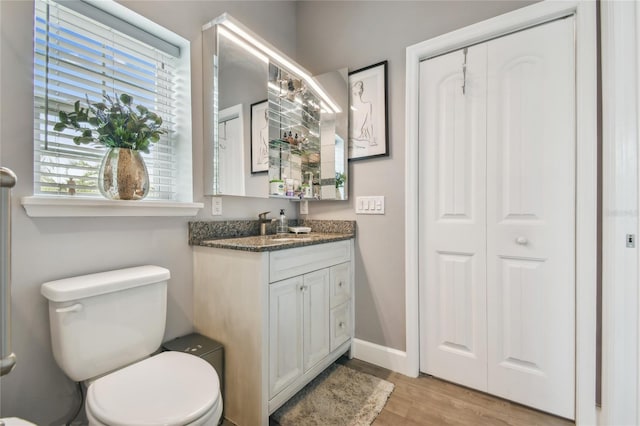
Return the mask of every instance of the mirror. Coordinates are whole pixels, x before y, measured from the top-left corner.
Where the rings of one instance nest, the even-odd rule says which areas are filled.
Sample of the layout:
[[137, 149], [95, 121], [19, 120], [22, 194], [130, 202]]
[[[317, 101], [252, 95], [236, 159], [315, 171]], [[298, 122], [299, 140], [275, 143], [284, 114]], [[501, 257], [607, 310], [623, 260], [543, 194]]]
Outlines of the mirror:
[[[226, 195], [260, 197], [268, 197], [268, 177], [266, 173], [252, 173], [251, 162], [251, 104], [259, 100], [266, 100], [266, 80], [268, 73], [268, 63], [262, 58], [250, 53], [228, 36], [228, 33], [223, 32], [217, 37], [206, 37], [211, 43], [204, 43], [204, 49], [209, 51], [209, 61], [205, 61], [205, 88], [207, 95], [205, 102], [205, 127], [209, 150], [205, 154], [205, 174], [207, 195]], [[264, 171], [268, 166], [265, 159]]]
[[[336, 200], [348, 200], [347, 174], [348, 166], [348, 147], [346, 142], [348, 138], [348, 112], [349, 104], [348, 81], [348, 71], [346, 67], [314, 77], [342, 109], [339, 113], [326, 111], [322, 112], [321, 123], [323, 129], [327, 127], [327, 131], [322, 131], [322, 167], [322, 176], [334, 176], [333, 186]], [[324, 193], [332, 190], [326, 187], [326, 182], [323, 188]], [[331, 199], [328, 196], [322, 199]]]
[[205, 172], [205, 194], [210, 195], [225, 195], [323, 200], [346, 200], [347, 153], [348, 85], [346, 69], [329, 73], [313, 78], [301, 67], [226, 13], [203, 27], [203, 86], [205, 91], [204, 116], [206, 141], [204, 150]]
[[332, 108], [302, 79], [282, 68], [271, 64], [269, 73], [268, 93], [270, 130], [269, 171], [270, 197], [325, 200], [346, 200], [348, 195], [346, 191], [346, 180], [347, 160], [344, 141], [347, 134], [347, 68], [313, 78], [315, 82], [338, 104], [342, 103], [342, 107], [337, 111]]

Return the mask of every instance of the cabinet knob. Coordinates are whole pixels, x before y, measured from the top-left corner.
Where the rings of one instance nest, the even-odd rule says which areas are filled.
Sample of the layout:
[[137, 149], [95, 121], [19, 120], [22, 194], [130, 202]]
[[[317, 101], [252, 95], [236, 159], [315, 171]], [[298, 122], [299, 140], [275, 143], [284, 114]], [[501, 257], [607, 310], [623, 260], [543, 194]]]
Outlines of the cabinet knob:
[[340, 328], [345, 328], [345, 324], [344, 322], [340, 322], [339, 325]]
[[300, 287], [300, 291], [304, 291], [305, 288], [304, 285], [301, 285]]
[[341, 280], [338, 284], [339, 287], [342, 287], [343, 286], [343, 282]]
[[517, 244], [522, 245], [526, 245], [528, 244], [528, 240], [526, 237], [522, 236], [518, 236], [515, 241]]

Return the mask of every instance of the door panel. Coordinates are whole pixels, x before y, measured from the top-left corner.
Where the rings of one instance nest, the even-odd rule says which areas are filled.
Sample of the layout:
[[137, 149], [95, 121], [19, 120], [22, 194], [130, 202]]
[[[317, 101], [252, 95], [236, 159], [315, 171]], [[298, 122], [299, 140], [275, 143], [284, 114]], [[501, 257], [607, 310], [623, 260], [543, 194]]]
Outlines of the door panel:
[[303, 336], [302, 327], [302, 295], [303, 279], [301, 275], [278, 283], [270, 284], [269, 289], [269, 361], [270, 365], [269, 372], [270, 376], [269, 385], [269, 399], [271, 399], [303, 373], [303, 361], [302, 357], [303, 345], [302, 340]]
[[330, 311], [329, 304], [329, 269], [326, 268], [321, 270], [304, 275], [303, 303], [304, 329], [303, 333], [304, 339], [304, 370], [305, 372], [312, 367], [319, 361], [329, 354], [329, 348], [330, 344], [329, 339], [330, 334], [329, 329], [329, 315]]
[[426, 283], [425, 291], [421, 293], [421, 370], [439, 377], [486, 391], [486, 219], [485, 215], [486, 133], [485, 95], [486, 87], [486, 45], [478, 45], [463, 51], [458, 51], [421, 63], [420, 114], [420, 165], [420, 212], [420, 281]]
[[496, 152], [500, 152], [500, 174], [510, 178], [502, 180], [501, 194], [503, 195], [500, 209], [503, 219], [511, 218], [523, 220], [539, 218], [540, 209], [544, 204], [542, 200], [542, 188], [539, 183], [543, 177], [543, 164], [541, 144], [537, 143], [543, 136], [543, 130], [539, 125], [537, 118], [545, 106], [542, 98], [544, 93], [538, 89], [544, 85], [544, 78], [542, 58], [526, 55], [514, 59], [501, 70], [501, 82], [494, 82], [500, 85], [501, 96], [488, 102], [500, 105], [501, 128], [496, 130], [499, 134], [492, 142], [497, 142]]
[[496, 305], [502, 308], [498, 314], [499, 318], [499, 331], [502, 335], [500, 341], [504, 342], [501, 355], [503, 360], [502, 365], [506, 367], [542, 374], [541, 351], [546, 343], [544, 339], [546, 334], [539, 325], [544, 322], [544, 305], [539, 288], [544, 277], [542, 272], [544, 260], [536, 260], [514, 259], [501, 257], [501, 281], [503, 285], [498, 294], [498, 299]]
[[487, 302], [488, 324], [488, 389], [491, 393], [568, 418], [574, 418], [575, 288], [575, 134], [573, 17], [553, 22], [491, 41], [488, 45], [487, 159]]
[[474, 348], [474, 325], [470, 315], [473, 311], [474, 301], [472, 297], [473, 279], [473, 256], [457, 254], [451, 254], [438, 252], [437, 278], [439, 283], [448, 283], [440, 288], [438, 303], [440, 307], [440, 314], [438, 332], [438, 339], [440, 343], [440, 349], [455, 352], [473, 358]]

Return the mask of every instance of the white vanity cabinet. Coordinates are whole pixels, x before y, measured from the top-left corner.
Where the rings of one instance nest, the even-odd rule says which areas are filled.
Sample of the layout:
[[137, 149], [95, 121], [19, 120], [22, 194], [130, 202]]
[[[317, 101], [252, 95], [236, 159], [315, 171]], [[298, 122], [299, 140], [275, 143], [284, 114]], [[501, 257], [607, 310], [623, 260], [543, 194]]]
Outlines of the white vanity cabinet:
[[330, 351], [329, 320], [329, 272], [326, 268], [310, 273], [270, 284], [269, 289], [269, 370], [270, 374], [269, 399], [273, 398], [305, 372], [328, 355]]
[[251, 252], [229, 249], [194, 246], [194, 320], [196, 331], [219, 341], [225, 346], [225, 417], [239, 426], [268, 425], [268, 415], [278, 408], [340, 356], [350, 350], [353, 336], [353, 253], [354, 243], [352, 239], [274, 251]]

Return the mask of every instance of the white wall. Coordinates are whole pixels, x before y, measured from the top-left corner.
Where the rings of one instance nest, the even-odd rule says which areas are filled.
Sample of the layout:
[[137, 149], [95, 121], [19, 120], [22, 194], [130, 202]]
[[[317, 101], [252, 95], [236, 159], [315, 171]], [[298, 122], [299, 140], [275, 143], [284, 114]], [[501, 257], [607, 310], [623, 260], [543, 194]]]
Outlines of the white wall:
[[[13, 349], [17, 356], [17, 366], [11, 374], [0, 379], [0, 417], [19, 416], [41, 425], [62, 423], [76, 405], [74, 384], [66, 378], [53, 359], [51, 352], [46, 302], [39, 292], [42, 282], [64, 277], [148, 263], [164, 266], [171, 270], [172, 277], [169, 286], [166, 339], [175, 337], [192, 331], [192, 254], [187, 242], [187, 218], [68, 218], [35, 219], [27, 217], [18, 199], [32, 193], [33, 159], [33, 82], [33, 1], [1, 1], [0, 6], [0, 148], [0, 164], [15, 170], [19, 179], [13, 198], [13, 328]], [[210, 199], [203, 199], [202, 152], [202, 118], [201, 25], [227, 11], [288, 54], [295, 54], [295, 4], [290, 2], [176, 2], [122, 1], [124, 5], [191, 41], [192, 83], [194, 190], [194, 201], [204, 201], [207, 207], [201, 214], [201, 218], [210, 220]], [[224, 201], [225, 218], [257, 218], [257, 212], [291, 207], [287, 203], [265, 200], [228, 197]], [[286, 27], [282, 22], [289, 22], [294, 24]]]
[[[405, 351], [404, 236], [404, 139], [405, 47], [527, 5], [532, 2], [518, 1], [345, 1], [338, 2], [304, 1], [298, 3], [297, 19], [299, 28], [296, 59], [315, 75], [346, 66], [352, 71], [388, 59], [390, 156], [350, 163], [349, 198], [348, 203], [332, 202], [309, 205], [310, 218], [357, 219], [355, 332], [358, 339]], [[385, 216], [354, 216], [355, 196], [385, 195]]]

